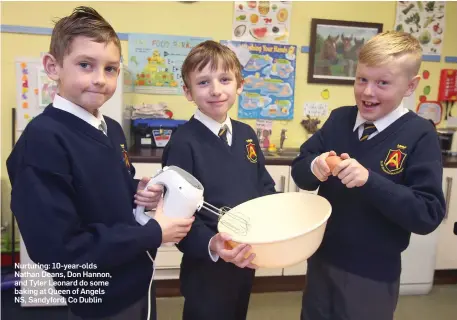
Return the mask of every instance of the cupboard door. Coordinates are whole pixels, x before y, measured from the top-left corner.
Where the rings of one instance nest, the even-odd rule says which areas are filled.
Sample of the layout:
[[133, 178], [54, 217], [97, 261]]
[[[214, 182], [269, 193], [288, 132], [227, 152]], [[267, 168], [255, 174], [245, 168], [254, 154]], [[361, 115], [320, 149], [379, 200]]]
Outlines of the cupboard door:
[[457, 269], [457, 192], [457, 168], [445, 168], [443, 172], [443, 190], [445, 195], [446, 205], [446, 212], [445, 217], [438, 230], [439, 234], [436, 258], [436, 270], [453, 269]]
[[159, 163], [132, 163], [136, 171], [135, 174], [135, 179], [140, 179], [143, 177], [151, 177], [155, 175], [161, 168], [161, 164]]
[[273, 165], [267, 165], [266, 168], [269, 173], [274, 181], [276, 185], [275, 184], [276, 191], [281, 192], [288, 192], [289, 190], [289, 186], [290, 168], [289, 166]]
[[[290, 174], [289, 181], [289, 192], [307, 192], [315, 194], [317, 194], [318, 188], [315, 190], [310, 190], [312, 191], [300, 189], [295, 183], [291, 175]], [[291, 169], [290, 167], [290, 171], [291, 173]]]
[[293, 266], [287, 267], [283, 269], [283, 276], [305, 275], [307, 271], [307, 261], [303, 261]]

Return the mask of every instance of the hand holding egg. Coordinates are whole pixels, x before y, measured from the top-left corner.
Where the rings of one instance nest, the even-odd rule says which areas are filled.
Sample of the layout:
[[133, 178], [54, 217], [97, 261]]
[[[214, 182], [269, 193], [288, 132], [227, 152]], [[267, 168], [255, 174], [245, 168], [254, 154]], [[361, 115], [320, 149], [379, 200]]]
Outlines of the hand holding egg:
[[340, 163], [335, 166], [332, 171], [333, 176], [337, 176], [341, 181], [347, 188], [360, 187], [364, 185], [367, 182], [369, 174], [368, 170], [363, 166], [355, 159], [352, 158], [346, 153], [341, 154], [341, 159]]
[[329, 156], [326, 158], [326, 162], [330, 170], [330, 172], [333, 172], [334, 168], [341, 162], [343, 161], [340, 156], [335, 155], [331, 155], [333, 156]]
[[312, 167], [312, 171], [315, 176], [322, 182], [326, 181], [328, 178], [332, 173], [331, 168], [330, 170], [329, 165], [326, 160], [329, 157], [336, 156], [336, 154], [334, 151], [330, 151], [322, 154], [316, 158]]

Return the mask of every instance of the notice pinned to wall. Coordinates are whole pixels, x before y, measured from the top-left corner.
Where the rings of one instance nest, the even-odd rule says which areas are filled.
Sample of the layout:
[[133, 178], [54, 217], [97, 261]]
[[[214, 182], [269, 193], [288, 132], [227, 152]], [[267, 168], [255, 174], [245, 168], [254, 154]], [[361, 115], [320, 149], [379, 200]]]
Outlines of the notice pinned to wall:
[[152, 94], [158, 94], [183, 95], [183, 80], [181, 76], [181, 68], [184, 61], [191, 49], [200, 43], [211, 38], [207, 38], [184, 36], [178, 36], [154, 34], [135, 34], [131, 33], [128, 38], [129, 54], [129, 61], [128, 65], [134, 77], [133, 81], [135, 93]]
[[306, 116], [310, 115], [309, 116], [314, 118], [323, 117], [327, 115], [328, 111], [328, 103], [322, 102], [305, 102], [304, 107], [304, 115]]
[[395, 26], [395, 30], [409, 33], [419, 40], [422, 46], [424, 56], [425, 55], [441, 55], [445, 30], [445, 1], [397, 1], [396, 19]]
[[290, 26], [292, 7], [291, 1], [234, 1], [234, 14], [232, 32], [232, 40], [243, 41], [252, 41], [287, 44], [289, 40], [291, 26]]
[[286, 45], [232, 41], [221, 41], [221, 43], [230, 47], [241, 48], [249, 51], [251, 55], [249, 61], [244, 67], [242, 73], [244, 80], [244, 88], [238, 100], [238, 117], [241, 118], [279, 120], [289, 120], [293, 119], [294, 111], [294, 97], [295, 81], [296, 59], [296, 46], [292, 45]]
[[17, 58], [15, 61], [16, 85], [16, 130], [20, 131], [24, 130], [27, 124], [35, 117], [42, 112], [46, 105], [40, 104], [40, 90], [38, 78], [40, 68], [42, 63], [40, 59], [28, 58]]

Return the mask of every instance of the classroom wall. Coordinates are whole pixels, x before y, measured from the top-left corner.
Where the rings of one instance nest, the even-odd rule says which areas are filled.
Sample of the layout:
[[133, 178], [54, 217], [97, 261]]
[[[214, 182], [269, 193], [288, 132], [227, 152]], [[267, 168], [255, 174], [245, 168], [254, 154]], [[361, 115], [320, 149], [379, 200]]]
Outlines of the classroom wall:
[[[152, 33], [211, 37], [215, 40], [230, 40], [233, 15], [233, 2], [198, 2], [190, 4], [184, 4], [177, 1], [165, 2], [1, 2], [1, 23], [7, 25], [18, 25], [53, 28], [52, 20], [70, 14], [74, 7], [80, 5], [89, 5], [99, 11], [113, 26], [117, 32], [128, 33]], [[5, 164], [7, 158], [11, 150], [12, 132], [11, 110], [16, 104], [14, 81], [14, 57], [39, 57], [40, 53], [48, 50], [50, 40], [50, 36], [1, 33], [1, 191], [2, 221], [9, 220], [10, 187]], [[294, 2], [292, 6], [290, 43], [300, 47], [309, 45], [310, 37], [310, 23], [312, 18], [321, 18], [383, 23], [385, 31], [393, 28], [395, 19], [396, 2], [324, 2]], [[288, 138], [285, 143], [285, 147], [298, 147], [308, 137], [300, 123], [303, 117], [303, 105], [305, 101], [321, 101], [320, 93], [324, 89], [330, 89], [329, 110], [343, 105], [354, 104], [352, 86], [307, 84], [308, 54], [301, 53], [298, 48], [295, 95], [295, 118], [291, 121], [274, 121], [272, 143], [279, 144], [279, 134], [282, 128], [286, 128]], [[446, 2], [446, 30], [441, 63], [431, 62], [424, 62], [422, 68], [431, 71], [430, 79], [421, 83], [418, 89], [421, 93], [426, 83], [432, 87], [430, 97], [437, 97], [439, 73], [442, 68], [457, 68], [456, 64], [444, 63], [444, 56], [457, 56], [457, 20], [455, 16], [457, 12], [457, 2]], [[193, 113], [195, 107], [182, 96], [135, 95], [135, 103], [151, 103], [163, 101], [167, 103], [177, 119], [188, 119]], [[128, 62], [128, 46], [126, 41], [122, 41], [122, 55]], [[237, 119], [237, 105], [230, 112], [231, 117]], [[255, 127], [256, 120], [241, 120]], [[327, 118], [321, 118], [323, 123]]]

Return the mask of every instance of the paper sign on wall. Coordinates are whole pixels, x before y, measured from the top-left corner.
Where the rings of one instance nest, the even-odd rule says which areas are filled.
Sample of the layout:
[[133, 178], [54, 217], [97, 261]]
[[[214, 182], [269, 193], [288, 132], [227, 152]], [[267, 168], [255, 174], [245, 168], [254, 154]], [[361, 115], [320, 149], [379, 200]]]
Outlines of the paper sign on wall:
[[248, 48], [247, 47], [239, 46], [235, 46], [230, 42], [228, 42], [227, 45], [232, 51], [234, 51], [240, 63], [243, 67], [245, 67], [249, 61], [252, 55]]
[[398, 1], [397, 4], [395, 30], [409, 33], [418, 39], [423, 49], [423, 54], [428, 55], [440, 55], [442, 50], [445, 28], [445, 1]]
[[292, 8], [292, 1], [234, 1], [234, 11], [232, 33], [232, 40], [241, 41], [255, 41], [269, 43], [280, 43], [284, 44], [288, 43], [291, 28], [290, 24]]
[[40, 65], [37, 70], [38, 78], [38, 88], [39, 102], [39, 106], [43, 108], [47, 106], [54, 101], [54, 97], [57, 91], [57, 83], [49, 78], [48, 77], [42, 65]]
[[256, 131], [259, 142], [262, 148], [268, 148], [270, 145], [270, 138], [272, 134], [272, 120], [261, 119], [257, 119], [256, 122]]
[[268, 130], [272, 130], [272, 120], [258, 119], [256, 121], [256, 127], [257, 129]]
[[41, 65], [41, 60], [30, 58], [18, 58], [15, 60], [16, 88], [16, 130], [20, 131], [24, 130], [27, 124], [35, 117], [43, 111], [44, 107], [40, 106], [39, 99], [39, 95], [40, 91], [38, 85], [38, 72]]
[[305, 116], [309, 115], [311, 117], [322, 117], [327, 115], [328, 109], [328, 104], [323, 102], [306, 102], [304, 105], [304, 114]]

